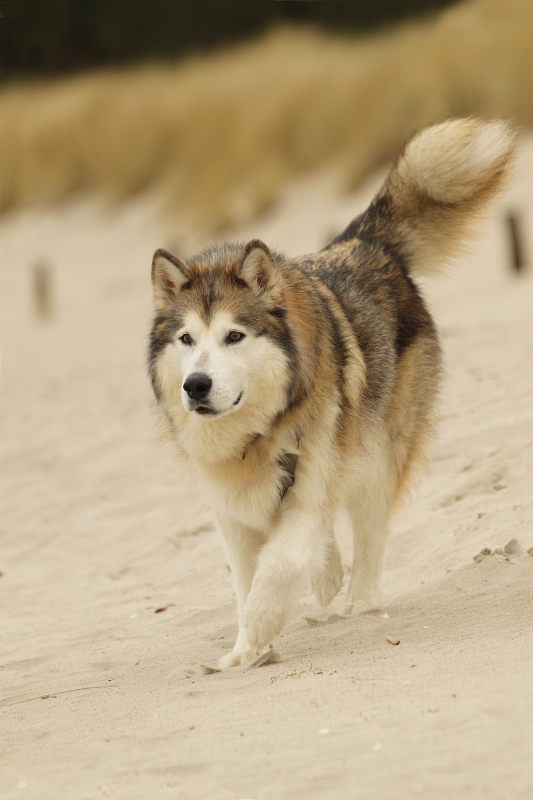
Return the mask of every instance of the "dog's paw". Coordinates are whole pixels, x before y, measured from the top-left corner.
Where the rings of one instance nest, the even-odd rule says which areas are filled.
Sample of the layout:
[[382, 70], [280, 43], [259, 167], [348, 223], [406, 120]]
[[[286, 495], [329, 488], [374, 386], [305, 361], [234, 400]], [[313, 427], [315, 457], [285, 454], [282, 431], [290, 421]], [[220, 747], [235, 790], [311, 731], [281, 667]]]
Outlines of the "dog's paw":
[[356, 600], [351, 602], [347, 602], [344, 606], [342, 612], [343, 616], [348, 616], [352, 614], [361, 614], [369, 609], [370, 605], [362, 600]]
[[378, 611], [381, 607], [379, 597], [375, 596], [370, 597], [357, 597], [352, 600], [348, 599], [343, 609], [343, 615], [347, 616], [351, 614], [362, 614], [374, 611]]
[[249, 648], [244, 649], [235, 649], [221, 658], [219, 662], [219, 666], [222, 670], [252, 662], [258, 656], [258, 652]]
[[258, 609], [251, 603], [246, 609], [244, 622], [246, 631], [247, 638], [250, 647], [259, 653], [271, 643], [274, 638], [281, 630], [287, 618], [287, 608], [281, 604], [271, 602], [265, 604], [266, 608]]
[[273, 620], [264, 619], [256, 622], [250, 622], [247, 626], [248, 637], [251, 644], [257, 653], [261, 652], [274, 638], [283, 626]]

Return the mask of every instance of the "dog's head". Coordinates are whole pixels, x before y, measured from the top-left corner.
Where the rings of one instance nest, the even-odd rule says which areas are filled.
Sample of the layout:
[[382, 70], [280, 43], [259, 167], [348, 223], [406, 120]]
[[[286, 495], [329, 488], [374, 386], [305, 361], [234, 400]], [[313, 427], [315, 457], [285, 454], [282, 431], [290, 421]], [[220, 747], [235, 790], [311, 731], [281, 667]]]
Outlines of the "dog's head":
[[208, 421], [235, 414], [245, 408], [259, 410], [270, 418], [281, 411], [286, 403], [290, 365], [295, 357], [295, 346], [285, 312], [283, 279], [278, 260], [261, 241], [255, 240], [245, 245], [225, 245], [206, 250], [184, 263], [167, 251], [158, 249], [153, 258], [152, 279], [156, 313], [151, 336], [149, 366], [154, 391], [167, 412], [182, 426], [193, 418]]

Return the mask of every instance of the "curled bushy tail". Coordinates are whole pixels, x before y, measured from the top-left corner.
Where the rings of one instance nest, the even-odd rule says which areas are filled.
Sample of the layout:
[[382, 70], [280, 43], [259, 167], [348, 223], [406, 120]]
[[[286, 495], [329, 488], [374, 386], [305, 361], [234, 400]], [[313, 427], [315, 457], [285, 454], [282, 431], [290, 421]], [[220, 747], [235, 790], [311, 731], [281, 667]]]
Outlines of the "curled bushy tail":
[[356, 219], [336, 241], [348, 242], [353, 237], [376, 240], [400, 253], [412, 273], [425, 274], [435, 273], [449, 260], [459, 254], [466, 241], [475, 235], [477, 223], [493, 200], [499, 195], [510, 177], [515, 149], [515, 136], [508, 124], [502, 121], [490, 121], [469, 118], [448, 121], [425, 129], [409, 142], [366, 212]]

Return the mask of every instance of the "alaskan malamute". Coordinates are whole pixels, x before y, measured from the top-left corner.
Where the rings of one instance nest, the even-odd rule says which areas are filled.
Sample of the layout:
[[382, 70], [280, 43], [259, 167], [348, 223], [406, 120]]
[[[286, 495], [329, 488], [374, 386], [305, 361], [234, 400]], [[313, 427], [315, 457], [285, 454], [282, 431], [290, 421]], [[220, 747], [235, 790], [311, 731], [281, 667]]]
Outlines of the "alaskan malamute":
[[340, 590], [343, 572], [332, 524], [338, 507], [345, 507], [353, 524], [354, 556], [346, 600], [347, 609], [363, 608], [375, 602], [391, 510], [404, 491], [433, 434], [442, 357], [435, 326], [412, 276], [438, 272], [472, 234], [474, 224], [507, 181], [513, 159], [514, 137], [505, 122], [458, 119], [427, 128], [409, 142], [369, 208], [321, 252], [291, 259], [272, 251], [261, 240], [210, 247], [184, 262], [162, 249], [154, 254], [152, 277], [156, 313], [150, 337], [149, 374], [162, 416], [179, 455], [199, 479], [218, 520], [236, 588], [240, 628], [234, 649], [220, 660], [224, 668], [255, 658], [281, 630], [302, 585], [309, 580], [319, 603], [328, 605]]

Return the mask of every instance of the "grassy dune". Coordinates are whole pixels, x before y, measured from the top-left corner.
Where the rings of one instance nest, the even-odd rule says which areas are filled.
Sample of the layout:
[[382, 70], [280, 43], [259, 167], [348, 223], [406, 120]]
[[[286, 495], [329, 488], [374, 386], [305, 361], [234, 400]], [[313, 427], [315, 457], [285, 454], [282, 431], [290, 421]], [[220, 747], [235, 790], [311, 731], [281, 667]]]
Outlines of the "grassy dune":
[[5, 210], [31, 204], [56, 202], [78, 190], [89, 190], [120, 200], [149, 187], [162, 187], [169, 197], [169, 209], [186, 222], [209, 231], [246, 219], [271, 204], [288, 178], [325, 163], [341, 164], [348, 184], [354, 185], [365, 173], [390, 156], [415, 129], [445, 116], [471, 114], [510, 116], [524, 126], [533, 123], [533, 3], [529, 0], [472, 0], [443, 12], [438, 18], [364, 40], [331, 38], [317, 32], [283, 29], [241, 48], [171, 66], [145, 66], [125, 71], [103, 72], [47, 84], [4, 87], [0, 94], [0, 208]]

